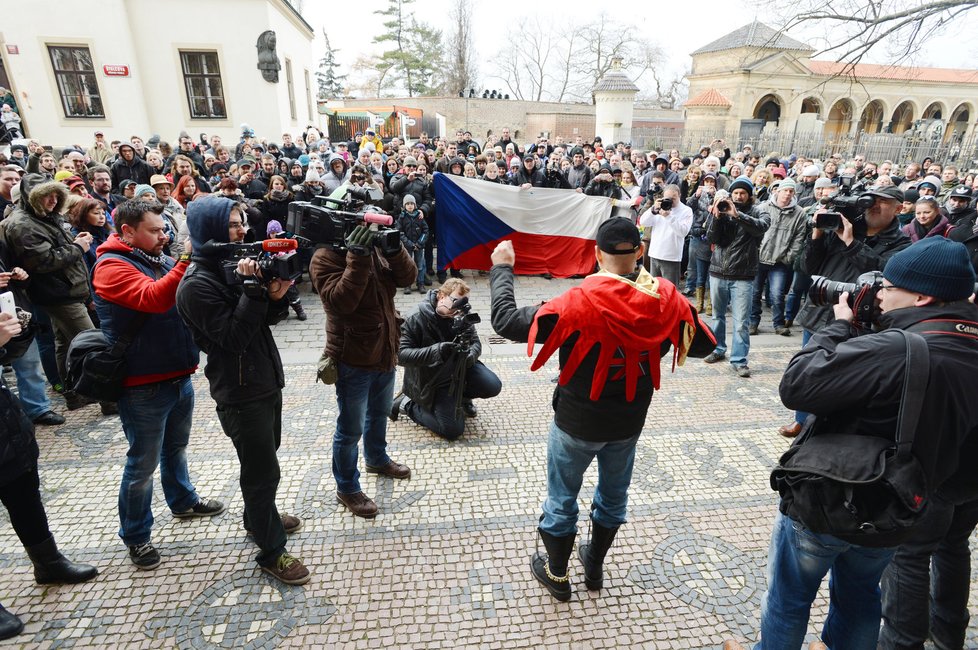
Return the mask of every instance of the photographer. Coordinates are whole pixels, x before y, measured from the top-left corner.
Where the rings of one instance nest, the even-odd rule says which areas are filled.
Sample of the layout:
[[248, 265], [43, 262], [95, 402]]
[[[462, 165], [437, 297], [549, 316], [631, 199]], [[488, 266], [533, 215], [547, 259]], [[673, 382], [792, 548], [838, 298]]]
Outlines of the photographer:
[[419, 307], [402, 325], [398, 362], [405, 370], [403, 393], [394, 400], [390, 415], [396, 421], [401, 410], [415, 422], [447, 440], [454, 440], [462, 435], [466, 417], [475, 418], [478, 412], [472, 401], [476, 398], [487, 399], [497, 396], [502, 388], [499, 378], [480, 361], [481, 345], [474, 323], [466, 319], [470, 287], [460, 279], [450, 278], [436, 291], [430, 291]]
[[239, 283], [229, 284], [225, 272], [226, 256], [219, 245], [243, 241], [245, 234], [244, 220], [238, 206], [230, 199], [209, 197], [192, 202], [188, 207], [187, 221], [194, 253], [193, 262], [186, 272], [177, 291], [177, 307], [198, 345], [208, 356], [205, 370], [222, 428], [234, 444], [240, 463], [240, 484], [244, 506], [243, 525], [252, 535], [260, 550], [257, 561], [262, 570], [287, 584], [305, 584], [311, 578], [308, 569], [286, 550], [286, 535], [302, 528], [298, 517], [280, 514], [275, 503], [280, 474], [277, 452], [281, 439], [282, 390], [285, 384], [284, 371], [270, 326], [285, 319], [289, 304], [283, 300], [290, 286], [290, 281], [275, 279], [263, 285], [257, 262], [251, 258], [239, 259], [233, 274]]
[[[809, 276], [818, 275], [840, 282], [854, 283], [862, 273], [882, 270], [890, 257], [911, 244], [909, 237], [902, 233], [896, 216], [902, 204], [903, 192], [893, 186], [869, 191], [864, 194], [873, 197], [873, 204], [855, 224], [843, 215], [840, 228], [833, 232], [826, 232], [816, 227], [812, 231], [805, 255], [805, 270]], [[818, 306], [809, 299], [799, 311], [795, 321], [803, 327], [802, 348], [806, 345], [812, 334], [834, 319], [832, 306]], [[795, 422], [781, 427], [778, 432], [785, 437], [797, 436], [807, 416], [805, 412], [796, 412]]]
[[[978, 427], [978, 403], [972, 398], [971, 379], [978, 361], [977, 308], [969, 301], [976, 278], [964, 247], [940, 237], [921, 242], [891, 256], [882, 273], [882, 285], [877, 297], [883, 331], [860, 336], [845, 292], [832, 308], [832, 320], [812, 336], [811, 342], [791, 360], [780, 383], [780, 394], [785, 406], [816, 414], [808, 422], [805, 443], [824, 434], [847, 434], [850, 439], [864, 436], [894, 440], [902, 408], [908, 345], [896, 329], [918, 332], [929, 350], [929, 370], [914, 379], [916, 389], [923, 392], [916, 436], [910, 450], [926, 486], [925, 493], [910, 492], [927, 507], [914, 525], [889, 533], [875, 532], [871, 525], [858, 535], [815, 533], [800, 517], [813, 511], [796, 502], [790, 507], [796, 517], [788, 517], [783, 500], [773, 528], [768, 572], [769, 584], [761, 610], [761, 633], [763, 648], [799, 648], [808, 630], [810, 607], [826, 573], [832, 571], [829, 611], [820, 639], [831, 648], [877, 649], [878, 636], [882, 648], [921, 648], [927, 636], [929, 552], [895, 547], [910, 540], [939, 539], [948, 531], [957, 499], [974, 499], [975, 432]], [[939, 577], [959, 583], [969, 575], [967, 543], [952, 567], [943, 564]], [[954, 622], [960, 636], [935, 638], [939, 647], [962, 647], [967, 618]], [[887, 507], [885, 500], [862, 502], [856, 521], [865, 521]], [[884, 627], [880, 634], [881, 605], [878, 584], [895, 551], [899, 557], [883, 579]], [[954, 611], [966, 611], [967, 583], [956, 604]], [[853, 506], [836, 502], [839, 511]], [[938, 605], [934, 613], [947, 613]]]
[[579, 192], [583, 192], [590, 182], [592, 177], [591, 169], [585, 164], [584, 153], [582, 148], [576, 146], [571, 149], [570, 154], [572, 165], [564, 173], [564, 183], [567, 188], [572, 189]]
[[309, 269], [312, 283], [321, 299], [327, 316], [325, 354], [336, 363], [338, 374], [336, 389], [338, 416], [333, 440], [332, 469], [337, 488], [336, 499], [359, 517], [374, 518], [378, 511], [377, 504], [362, 491], [357, 466], [359, 441], [363, 437], [366, 471], [399, 479], [409, 478], [412, 471], [405, 465], [397, 463], [388, 456], [386, 436], [387, 417], [391, 410], [401, 318], [393, 302], [398, 287], [410, 287], [417, 279], [417, 267], [403, 245], [390, 255], [383, 255], [370, 239], [370, 230], [361, 224], [350, 233], [342, 250], [323, 245], [314, 253]]
[[689, 232], [693, 221], [692, 209], [680, 201], [680, 191], [678, 185], [665, 185], [662, 198], [654, 203], [653, 207], [641, 217], [640, 224], [649, 229], [650, 237], [648, 252], [650, 272], [653, 276], [663, 277], [679, 288], [683, 250], [686, 236]]
[[730, 199], [716, 199], [710, 210], [712, 217], [707, 226], [707, 240], [713, 247], [710, 266], [710, 288], [717, 348], [703, 360], [710, 364], [722, 361], [726, 356], [727, 347], [725, 337], [727, 306], [731, 306], [734, 323], [733, 334], [733, 348], [730, 360], [739, 377], [748, 378], [751, 373], [746, 359], [750, 349], [749, 320], [754, 278], [758, 270], [760, 242], [770, 225], [770, 217], [754, 204], [752, 182], [742, 175], [729, 185]]
[[603, 163], [598, 170], [594, 177], [587, 185], [584, 190], [584, 194], [588, 196], [601, 196], [613, 199], [619, 199], [622, 195], [621, 189], [615, 181], [613, 175], [613, 171], [610, 165]]

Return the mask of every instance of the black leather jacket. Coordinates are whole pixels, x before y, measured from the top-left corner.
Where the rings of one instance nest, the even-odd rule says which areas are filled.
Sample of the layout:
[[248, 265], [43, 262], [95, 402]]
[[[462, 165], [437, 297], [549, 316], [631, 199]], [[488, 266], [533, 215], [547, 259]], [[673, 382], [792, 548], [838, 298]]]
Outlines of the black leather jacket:
[[409, 316], [402, 325], [397, 364], [405, 368], [403, 391], [410, 398], [426, 409], [431, 409], [436, 395], [445, 391], [455, 396], [463, 387], [458, 384], [458, 377], [452, 370], [458, 367], [457, 363], [462, 362], [469, 366], [474, 365], [481, 355], [482, 348], [474, 324], [469, 324], [465, 332], [472, 342], [465, 359], [460, 358], [461, 352], [455, 352], [447, 359], [441, 354], [442, 343], [452, 341], [454, 336], [451, 332], [452, 320], [440, 317], [435, 311], [438, 291], [430, 290], [419, 306], [418, 310]]

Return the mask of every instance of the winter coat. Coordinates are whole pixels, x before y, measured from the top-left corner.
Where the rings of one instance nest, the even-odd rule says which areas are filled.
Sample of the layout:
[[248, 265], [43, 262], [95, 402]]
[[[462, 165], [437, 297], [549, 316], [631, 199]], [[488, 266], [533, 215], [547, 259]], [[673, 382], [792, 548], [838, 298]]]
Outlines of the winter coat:
[[[350, 176], [350, 167], [346, 159], [336, 153], [330, 155], [327, 161], [325, 173], [320, 176], [324, 187], [323, 194], [329, 195], [348, 180]], [[337, 160], [342, 161], [343, 166], [343, 170], [342, 174], [338, 175], [333, 171], [333, 162]]]
[[416, 246], [423, 246], [424, 242], [428, 235], [429, 229], [427, 223], [417, 210], [412, 214], [402, 210], [401, 215], [397, 218], [396, 227], [400, 234], [402, 243], [406, 249], [410, 252], [414, 251]]
[[151, 176], [157, 172], [144, 160], [137, 155], [130, 145], [124, 143], [120, 145], [120, 153], [123, 148], [128, 147], [133, 150], [133, 160], [127, 163], [120, 155], [110, 168], [111, 183], [113, 192], [121, 193], [119, 186], [123, 180], [131, 180], [138, 184], [149, 184]]
[[412, 286], [417, 280], [418, 272], [413, 260], [402, 245], [397, 253], [387, 258], [374, 248], [369, 255], [357, 255], [351, 251], [341, 252], [328, 247], [321, 247], [314, 253], [309, 270], [312, 283], [320, 297], [326, 313], [326, 354], [335, 360], [364, 370], [387, 372], [395, 367], [400, 331], [402, 320], [394, 304], [396, 288]]
[[712, 198], [703, 192], [699, 198], [694, 196], [687, 200], [686, 205], [692, 209], [694, 215], [690, 230], [690, 254], [696, 259], [704, 261], [710, 260], [712, 252], [706, 236], [706, 228], [707, 220], [710, 216], [709, 209], [712, 203]]
[[923, 239], [930, 237], [945, 237], [951, 228], [951, 225], [946, 216], [941, 215], [937, 221], [930, 229], [926, 229], [915, 219], [911, 221], [901, 228], [901, 231], [909, 237], [913, 244]]
[[[835, 233], [823, 233], [819, 239], [808, 239], [805, 255], [805, 272], [810, 275], [820, 275], [839, 282], [855, 282], [861, 274], [871, 271], [882, 271], [888, 259], [895, 253], [911, 245], [910, 238], [900, 231], [898, 220], [894, 218], [892, 223], [882, 231], [871, 237], [861, 234], [855, 235], [851, 245], [846, 246]], [[818, 306], [807, 300], [794, 321], [813, 333], [835, 318], [832, 305]]]
[[[39, 450], [34, 433], [34, 426], [23, 411], [19, 398], [12, 394], [5, 381], [0, 378], [0, 488], [29, 472], [36, 471], [39, 454]], [[0, 362], [4, 359], [3, 349], [0, 347]]]
[[[15, 263], [25, 269], [33, 279], [27, 292], [33, 303], [44, 306], [87, 302], [90, 297], [89, 274], [82, 248], [74, 242], [67, 224], [59, 213], [68, 195], [64, 184], [53, 181], [38, 183], [41, 177], [37, 175], [27, 175], [21, 182], [21, 197], [29, 197], [3, 221], [2, 236]], [[58, 201], [51, 213], [44, 214], [41, 199], [52, 193], [58, 194]]]
[[798, 206], [796, 201], [792, 200], [789, 206], [781, 208], [772, 202], [765, 203], [759, 207], [770, 217], [770, 226], [764, 234], [759, 251], [759, 263], [767, 265], [780, 264], [791, 268], [798, 257], [802, 254], [808, 234], [808, 217], [804, 209]]
[[737, 217], [711, 218], [707, 226], [707, 239], [713, 247], [710, 266], [710, 276], [726, 280], [753, 280], [758, 270], [760, 242], [770, 225], [770, 217], [755, 205], [746, 206], [734, 205], [737, 209]]
[[[432, 409], [437, 396], [444, 394], [457, 395], [464, 387], [458, 384], [456, 375], [450, 371], [456, 367], [452, 362], [459, 362], [458, 358], [443, 358], [440, 343], [452, 341], [454, 336], [450, 331], [452, 320], [440, 317], [435, 310], [437, 303], [437, 291], [430, 290], [419, 306], [418, 310], [407, 318], [401, 327], [397, 364], [405, 368], [403, 390], [408, 397], [427, 410]], [[482, 347], [474, 324], [467, 324], [466, 329], [472, 343], [464, 363], [470, 367], [480, 358]]]
[[[894, 439], [899, 414], [906, 367], [906, 345], [903, 337], [889, 330], [906, 329], [925, 320], [951, 319], [978, 322], [978, 307], [963, 300], [940, 304], [896, 309], [883, 314], [880, 320], [886, 331], [858, 336], [850, 323], [834, 319], [815, 334], [805, 348], [790, 361], [780, 383], [780, 397], [786, 407], [815, 414], [819, 418], [814, 433], [844, 433]], [[929, 349], [930, 371], [912, 453], [920, 464], [930, 492], [954, 493], [968, 499], [978, 498], [978, 481], [974, 470], [978, 457], [978, 402], [972, 398], [974, 369], [978, 363], [978, 342], [967, 336], [936, 332], [921, 333]], [[845, 540], [867, 546], [880, 547], [897, 546], [901, 541], [899, 535], [865, 535]]]
[[413, 196], [417, 202], [418, 209], [426, 215], [430, 214], [434, 199], [433, 187], [419, 174], [413, 181], [409, 180], [408, 174], [398, 173], [390, 180], [390, 190], [394, 197], [393, 207], [396, 213], [402, 211], [403, 197], [409, 194]]

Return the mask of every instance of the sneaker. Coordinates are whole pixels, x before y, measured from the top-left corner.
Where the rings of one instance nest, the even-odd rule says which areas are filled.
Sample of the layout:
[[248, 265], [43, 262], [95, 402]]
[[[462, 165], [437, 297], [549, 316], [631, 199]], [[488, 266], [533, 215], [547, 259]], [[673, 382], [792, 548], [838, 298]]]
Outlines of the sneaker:
[[311, 575], [309, 571], [302, 563], [299, 559], [287, 553], [284, 553], [278, 557], [273, 565], [265, 567], [261, 567], [263, 571], [271, 575], [285, 584], [294, 585], [303, 585], [310, 581]]
[[215, 500], [209, 500], [207, 501], [201, 500], [190, 509], [180, 512], [172, 512], [173, 516], [177, 518], [210, 517], [218, 515], [224, 512], [227, 507], [222, 502]]
[[735, 368], [737, 375], [742, 378], [749, 378], [751, 375], [751, 371], [747, 365], [742, 365]]
[[406, 295], [410, 295], [412, 294], [412, 290], [411, 287], [405, 287], [403, 291], [403, 294]]
[[44, 426], [54, 426], [64, 424], [66, 420], [64, 417], [50, 410], [33, 419], [33, 423]]
[[754, 335], [758, 335], [759, 333], [759, 326], [752, 323], [749, 327], [749, 335], [753, 336]]
[[128, 547], [131, 562], [140, 570], [153, 570], [161, 564], [161, 557], [159, 553], [151, 543], [146, 543], [133, 545]]
[[709, 354], [708, 356], [703, 359], [704, 363], [711, 364], [716, 363], [725, 359], [725, 355], [714, 351]]

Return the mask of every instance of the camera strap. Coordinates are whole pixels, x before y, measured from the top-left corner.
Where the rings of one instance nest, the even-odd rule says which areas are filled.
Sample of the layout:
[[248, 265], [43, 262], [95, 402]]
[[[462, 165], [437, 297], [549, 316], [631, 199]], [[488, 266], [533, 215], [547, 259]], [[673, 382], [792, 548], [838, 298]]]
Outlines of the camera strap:
[[929, 319], [917, 323], [907, 328], [906, 331], [922, 334], [929, 334], [952, 335], [966, 338], [971, 340], [978, 341], [978, 322], [952, 319]]

